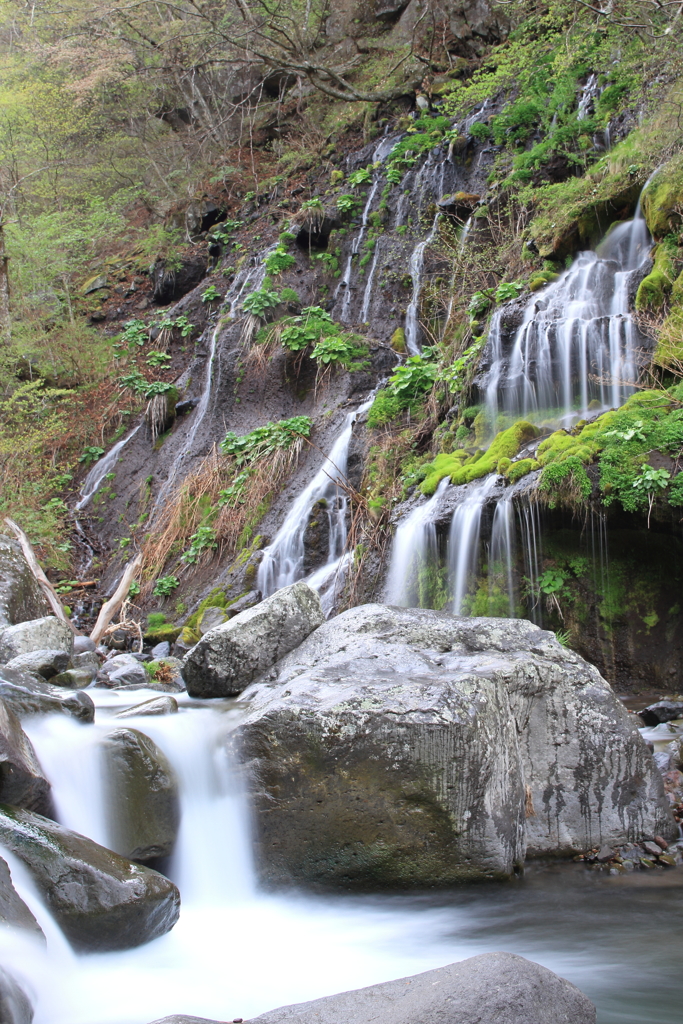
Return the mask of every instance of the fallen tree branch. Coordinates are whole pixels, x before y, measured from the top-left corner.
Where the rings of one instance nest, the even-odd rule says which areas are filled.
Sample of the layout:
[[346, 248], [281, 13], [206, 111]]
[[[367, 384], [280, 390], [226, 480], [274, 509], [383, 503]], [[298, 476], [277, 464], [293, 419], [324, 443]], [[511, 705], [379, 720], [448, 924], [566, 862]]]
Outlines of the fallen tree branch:
[[141, 567], [143, 559], [142, 554], [138, 554], [134, 560], [126, 566], [120, 583], [113, 595], [101, 608], [95, 625], [90, 635], [90, 639], [97, 644], [104, 634], [109, 624], [127, 597], [129, 589], [138, 569]]
[[68, 618], [58, 595], [39, 564], [29, 540], [23, 530], [10, 518], [5, 518], [5, 522], [16, 536], [30, 570], [44, 593], [56, 617], [68, 624], [74, 634], [80, 635], [73, 623]]

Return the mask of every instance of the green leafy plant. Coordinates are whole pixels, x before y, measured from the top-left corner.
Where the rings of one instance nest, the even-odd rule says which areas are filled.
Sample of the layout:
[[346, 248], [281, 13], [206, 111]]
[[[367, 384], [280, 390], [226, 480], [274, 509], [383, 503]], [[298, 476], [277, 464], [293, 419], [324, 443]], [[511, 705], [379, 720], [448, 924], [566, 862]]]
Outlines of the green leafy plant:
[[134, 580], [130, 585], [128, 592], [128, 599], [133, 599], [140, 594], [141, 588], [139, 583]]
[[491, 288], [486, 290], [478, 291], [471, 296], [468, 306], [468, 311], [472, 319], [475, 320], [487, 313], [493, 301], [493, 292]]
[[87, 465], [95, 462], [103, 455], [105, 450], [103, 448], [96, 446], [87, 446], [79, 457], [77, 462], [82, 463]]
[[155, 368], [159, 367], [164, 368], [168, 367], [172, 360], [170, 355], [164, 352], [153, 350], [148, 355], [145, 361], [147, 365]]
[[153, 589], [153, 595], [160, 597], [168, 597], [180, 584], [178, 577], [174, 575], [168, 575], [157, 580]]
[[215, 225], [211, 232], [211, 236], [221, 243], [229, 241], [231, 235], [242, 227], [242, 222], [237, 220], [226, 220], [228, 221]]
[[300, 315], [284, 319], [280, 337], [281, 344], [290, 351], [297, 353], [318, 342], [321, 338], [338, 334], [338, 328], [328, 313], [317, 305], [303, 308]]
[[498, 286], [495, 292], [495, 301], [498, 303], [509, 301], [518, 297], [522, 290], [522, 286], [512, 282], [501, 282]]
[[306, 213], [314, 213], [319, 214], [323, 213], [324, 209], [322, 202], [319, 198], [312, 198], [301, 203], [300, 211]]
[[326, 272], [331, 274], [336, 277], [340, 276], [339, 261], [340, 249], [338, 249], [333, 252], [325, 252], [316, 254], [313, 258], [322, 264]]
[[275, 250], [266, 257], [265, 264], [268, 273], [276, 276], [296, 265], [296, 261], [295, 257], [288, 253], [282, 246], [278, 246]]
[[371, 183], [372, 179], [372, 166], [368, 166], [357, 170], [351, 173], [348, 178], [348, 182], [351, 187], [358, 187], [358, 186]]
[[245, 435], [238, 435], [231, 431], [227, 433], [220, 446], [222, 451], [227, 455], [233, 456], [238, 467], [251, 465], [281, 449], [288, 448], [301, 438], [309, 438], [313, 422], [309, 416], [297, 416], [274, 423], [270, 422]]
[[127, 321], [124, 325], [124, 329], [119, 340], [119, 344], [124, 344], [130, 347], [134, 345], [138, 347], [143, 347], [148, 339], [148, 327], [145, 322], [139, 319], [134, 319]]
[[437, 378], [438, 367], [434, 359], [434, 349], [426, 346], [421, 355], [410, 356], [404, 364], [398, 367], [394, 374], [390, 377], [386, 387], [378, 393], [368, 413], [368, 426], [373, 428], [382, 426], [406, 409], [414, 410], [425, 395], [433, 386]]
[[217, 548], [218, 544], [214, 529], [210, 526], [202, 524], [190, 538], [190, 546], [181, 556], [181, 560], [187, 564], [196, 564], [205, 551]]
[[450, 393], [455, 394], [463, 390], [467, 382], [470, 372], [476, 364], [476, 360], [486, 341], [484, 336], [474, 339], [473, 343], [458, 357], [448, 366], [439, 371], [437, 379], [445, 383]]
[[355, 210], [358, 204], [358, 200], [354, 195], [344, 194], [337, 197], [336, 204], [339, 211], [342, 215], [352, 214]]
[[359, 369], [364, 365], [368, 362], [357, 362], [360, 358], [367, 355], [367, 347], [363, 344], [358, 344], [362, 340], [354, 336], [345, 334], [324, 338], [316, 345], [311, 354], [312, 358], [324, 366], [340, 365], [349, 370]]
[[666, 490], [671, 479], [671, 474], [667, 469], [663, 468], [657, 469], [645, 464], [640, 475], [632, 483], [633, 488], [647, 495], [648, 503], [648, 530], [650, 525], [650, 518], [652, 509], [657, 492]]
[[258, 317], [263, 318], [267, 311], [277, 306], [281, 300], [280, 295], [276, 292], [264, 286], [260, 289], [253, 292], [246, 296], [243, 302], [243, 306], [246, 311]]
[[202, 292], [201, 301], [205, 303], [213, 302], [222, 298], [221, 294], [215, 285], [211, 284]]

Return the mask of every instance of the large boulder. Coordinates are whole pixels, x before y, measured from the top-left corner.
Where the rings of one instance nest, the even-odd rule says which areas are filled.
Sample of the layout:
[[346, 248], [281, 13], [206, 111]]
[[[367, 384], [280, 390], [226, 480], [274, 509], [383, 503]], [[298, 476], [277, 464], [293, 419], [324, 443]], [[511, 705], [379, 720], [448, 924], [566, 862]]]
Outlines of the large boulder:
[[11, 804], [44, 814], [50, 815], [52, 811], [50, 784], [43, 774], [31, 742], [24, 732], [18, 718], [0, 698], [0, 802]]
[[255, 678], [299, 645], [325, 621], [318, 594], [301, 581], [282, 589], [254, 607], [246, 609], [223, 624], [209, 631], [185, 656], [182, 671], [190, 696], [203, 698], [232, 696], [238, 694]]
[[629, 715], [597, 670], [558, 643], [554, 635], [522, 620], [458, 618], [435, 611], [370, 605], [354, 608], [329, 621], [242, 694], [251, 707], [233, 735], [251, 772], [257, 846], [263, 875], [270, 882], [294, 881], [338, 886], [379, 887], [451, 885], [462, 880], [507, 876], [527, 853], [563, 855], [604, 844], [612, 846], [657, 834], [672, 838], [677, 832], [654, 760]]
[[9, 868], [6, 862], [0, 857], [0, 923], [14, 927], [24, 928], [42, 935], [41, 929], [32, 913], [16, 891], [13, 885]]
[[36, 674], [12, 670], [0, 665], [0, 699], [19, 717], [35, 714], [63, 713], [71, 715], [81, 721], [88, 723], [94, 721], [95, 710], [93, 701], [88, 694], [82, 691], [70, 692], [53, 685]]
[[0, 1024], [31, 1024], [34, 1015], [32, 1006], [29, 998], [13, 977], [2, 968], [0, 968]]
[[[538, 964], [511, 953], [496, 952], [479, 955], [448, 966], [409, 977], [273, 1010], [252, 1019], [249, 1024], [327, 1024], [411, 1024], [596, 1024], [596, 1009], [589, 999], [574, 985]], [[180, 1024], [187, 1018], [177, 1017], [172, 1020]]]
[[70, 943], [79, 951], [110, 951], [135, 947], [166, 933], [176, 924], [181, 899], [175, 885], [162, 875], [150, 869], [133, 863], [88, 839], [38, 815], [0, 804], [0, 843], [25, 863], [40, 893]]
[[134, 729], [122, 727], [107, 735], [104, 742], [105, 762], [105, 775], [109, 792], [108, 805], [110, 809], [111, 848], [127, 858], [143, 862], [170, 855], [175, 844], [179, 822], [179, 805], [177, 779], [165, 756], [148, 736]]
[[50, 650], [40, 650], [29, 652], [16, 657], [7, 662], [6, 667], [19, 671], [27, 671], [39, 674], [44, 678], [50, 679], [67, 670], [70, 664], [70, 657], [68, 651]]
[[70, 659], [73, 652], [73, 632], [68, 624], [55, 616], [45, 616], [45, 617], [21, 622], [14, 625], [6, 626], [0, 629], [0, 664], [6, 664], [13, 659], [32, 652], [47, 650], [67, 651]]
[[42, 591], [30, 569], [17, 542], [4, 534], [0, 534], [0, 626], [11, 625], [30, 619], [35, 619], [49, 614], [49, 605]]

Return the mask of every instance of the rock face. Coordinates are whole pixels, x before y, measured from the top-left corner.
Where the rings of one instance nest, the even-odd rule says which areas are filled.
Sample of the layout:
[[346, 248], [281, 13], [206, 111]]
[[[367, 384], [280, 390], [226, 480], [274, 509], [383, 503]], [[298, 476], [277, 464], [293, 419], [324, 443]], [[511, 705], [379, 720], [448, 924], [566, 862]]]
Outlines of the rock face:
[[73, 649], [73, 633], [68, 624], [52, 615], [23, 622], [0, 629], [0, 664], [7, 664], [10, 660], [36, 651], [51, 650], [67, 651], [70, 659]]
[[0, 698], [0, 803], [6, 803], [49, 815], [52, 811], [50, 792], [50, 784], [43, 774], [31, 742], [24, 732], [17, 717]]
[[49, 611], [49, 606], [35, 578], [29, 568], [18, 543], [6, 535], [0, 534], [0, 626], [10, 625], [47, 615]]
[[0, 968], [0, 1024], [31, 1024], [33, 1017], [33, 1009], [29, 999], [23, 990], [18, 984], [4, 969]]
[[169, 931], [177, 921], [180, 902], [178, 890], [168, 879], [154, 871], [132, 863], [86, 838], [38, 815], [5, 806], [0, 806], [0, 843], [21, 859], [27, 866], [40, 892], [71, 944], [79, 951], [110, 951], [138, 946]]
[[[13, 885], [9, 868], [5, 861], [0, 858], [0, 922], [6, 925], [25, 928], [43, 934], [34, 916], [15, 890]], [[0, 1015], [0, 1021], [4, 1020]]]
[[[498, 952], [485, 954], [414, 976], [277, 1009], [254, 1018], [249, 1024], [338, 1024], [342, 1021], [348, 1024], [484, 1024], [596, 1024], [596, 1010], [590, 1000], [572, 984], [544, 967], [513, 954]], [[179, 1024], [184, 1018], [173, 1018]]]
[[189, 694], [194, 697], [224, 697], [238, 694], [255, 678], [304, 641], [324, 620], [319, 595], [302, 581], [282, 589], [259, 604], [240, 613], [222, 625], [209, 631], [188, 653], [183, 662], [183, 674]]
[[118, 853], [130, 859], [144, 862], [171, 855], [176, 840], [179, 821], [179, 807], [177, 782], [172, 769], [165, 756], [149, 737], [134, 729], [120, 728], [107, 736], [104, 742], [106, 771], [109, 793], [108, 805], [111, 810], [111, 847]]
[[69, 692], [52, 685], [40, 677], [27, 672], [19, 672], [0, 666], [0, 699], [17, 715], [46, 714], [54, 712], [69, 714], [83, 722], [93, 722], [95, 711], [93, 702], [89, 695], [83, 691]]
[[252, 777], [257, 842], [264, 878], [275, 883], [291, 880], [334, 886], [385, 887], [448, 885], [463, 880], [507, 875], [528, 854], [560, 854], [657, 835], [672, 837], [676, 830], [653, 759], [626, 710], [597, 671], [547, 633], [523, 620], [463, 619], [427, 610], [368, 605], [351, 609], [326, 623], [242, 695], [252, 705], [235, 736]]

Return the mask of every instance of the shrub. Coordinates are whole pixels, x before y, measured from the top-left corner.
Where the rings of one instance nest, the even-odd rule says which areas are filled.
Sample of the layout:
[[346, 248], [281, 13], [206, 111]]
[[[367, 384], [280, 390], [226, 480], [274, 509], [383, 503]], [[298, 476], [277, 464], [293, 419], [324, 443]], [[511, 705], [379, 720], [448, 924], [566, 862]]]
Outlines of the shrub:
[[201, 301], [204, 303], [212, 302], [221, 299], [221, 294], [218, 290], [215, 285], [212, 284], [207, 287], [201, 295]]
[[296, 261], [295, 257], [285, 251], [282, 246], [278, 246], [274, 251], [267, 256], [264, 262], [268, 273], [276, 276], [296, 265]]
[[312, 422], [309, 416], [297, 416], [274, 423], [271, 422], [244, 435], [240, 436], [231, 431], [227, 433], [220, 446], [223, 452], [234, 457], [238, 466], [249, 466], [268, 456], [277, 450], [289, 448], [296, 440], [310, 437]]
[[264, 286], [260, 289], [253, 292], [246, 296], [243, 302], [243, 308], [248, 312], [262, 319], [267, 311], [275, 307], [280, 303], [281, 299], [280, 295], [276, 292]]
[[180, 584], [179, 579], [173, 574], [157, 579], [152, 592], [154, 596], [158, 596], [165, 597], [170, 595]]

